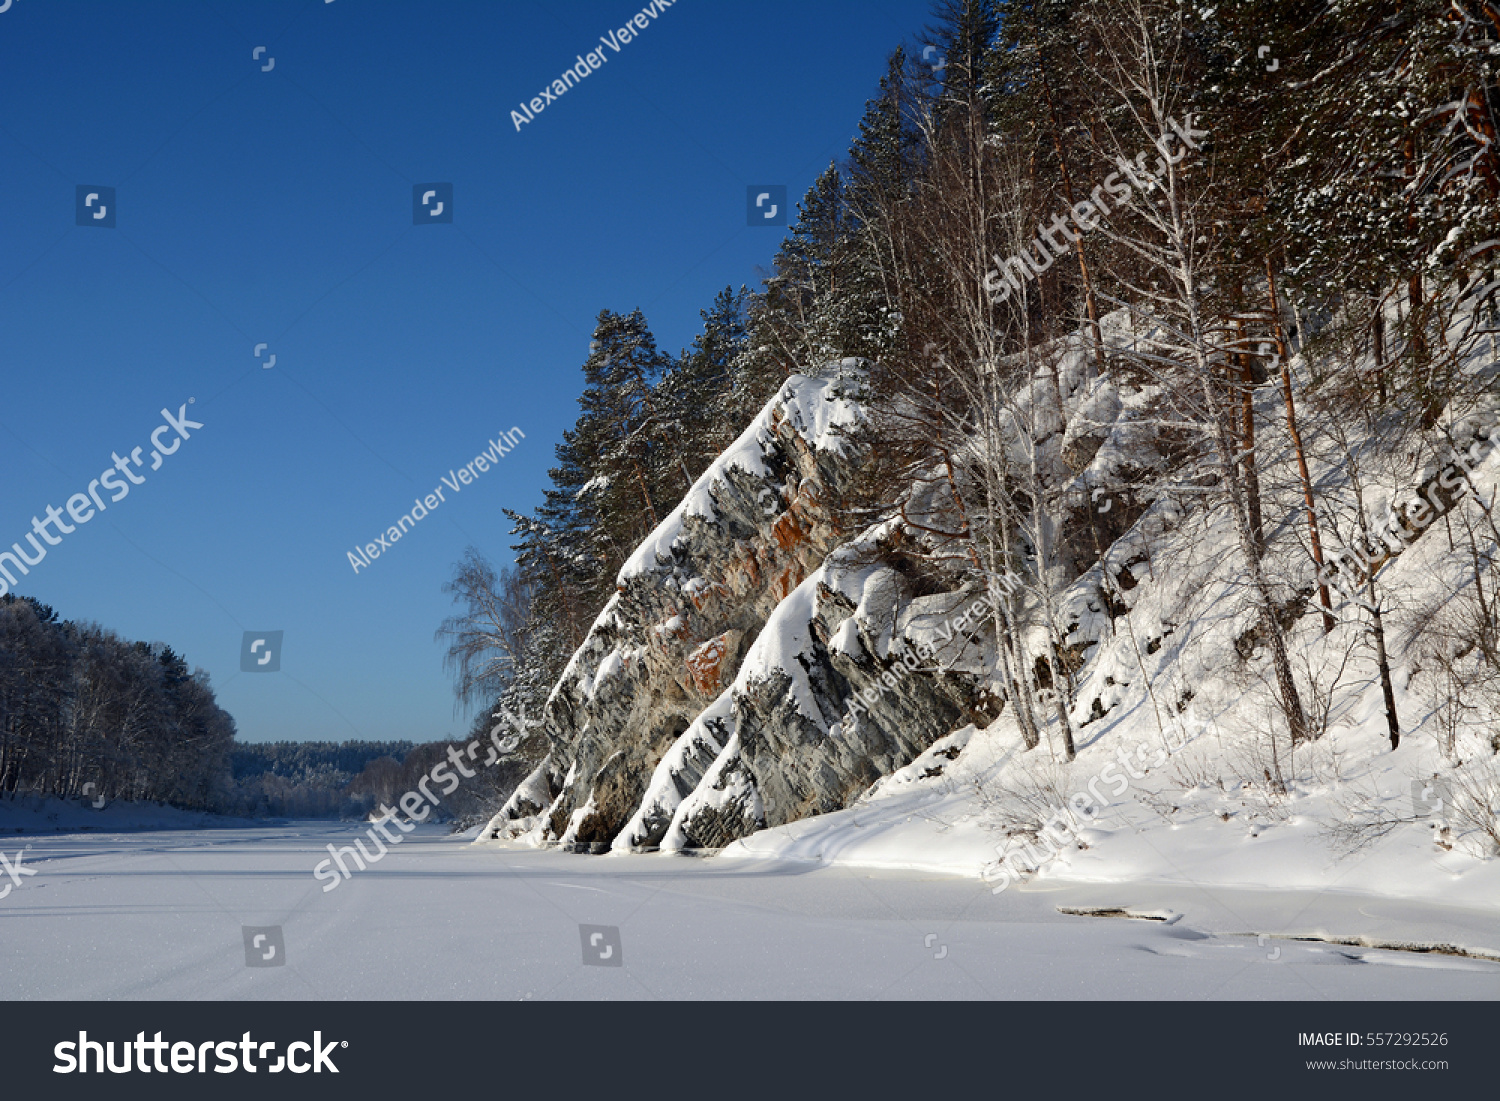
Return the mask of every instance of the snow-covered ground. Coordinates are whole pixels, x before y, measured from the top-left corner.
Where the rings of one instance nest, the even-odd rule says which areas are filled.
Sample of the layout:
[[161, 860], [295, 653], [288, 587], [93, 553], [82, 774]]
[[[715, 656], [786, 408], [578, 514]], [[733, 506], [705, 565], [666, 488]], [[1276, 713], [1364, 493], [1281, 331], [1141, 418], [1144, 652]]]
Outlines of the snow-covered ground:
[[[828, 865], [989, 877], [981, 889], [1005, 899], [1019, 892], [1087, 896], [1100, 905], [1169, 908], [1199, 929], [1289, 937], [1363, 938], [1366, 943], [1451, 946], [1500, 961], [1500, 861], [1446, 842], [1436, 790], [1430, 808], [1416, 802], [1437, 755], [1416, 738], [1392, 754], [1361, 724], [1327, 734], [1323, 745], [1306, 753], [1324, 758], [1285, 794], [1242, 780], [1219, 785], [1207, 763], [1224, 754], [1220, 720], [1185, 728], [1181, 740], [1129, 740], [1093, 735], [1081, 743], [1078, 759], [1067, 771], [1047, 760], [1043, 749], [1026, 756], [1012, 724], [1001, 721], [985, 732], [968, 728], [941, 740], [911, 765], [882, 781], [849, 810], [758, 832], [723, 851], [728, 860], [792, 859]], [[1001, 827], [1008, 814], [1044, 818], [1079, 793], [1085, 793], [1094, 820], [1077, 831], [1060, 815], [1050, 843], [1020, 844]], [[1355, 801], [1395, 824], [1353, 852], [1328, 830]], [[999, 854], [1013, 852], [1012, 866], [1027, 868], [1016, 880], [1000, 874]]]
[[[1007, 850], [1048, 857], [1036, 870], [1037, 882], [1131, 885], [1153, 882], [1195, 887], [1312, 890], [1423, 900], [1489, 910], [1493, 924], [1488, 946], [1500, 950], [1500, 861], [1444, 845], [1434, 827], [1441, 819], [1440, 806], [1424, 817], [1412, 785], [1430, 773], [1433, 753], [1416, 740], [1392, 753], [1358, 730], [1333, 733], [1319, 750], [1343, 770], [1338, 778], [1293, 785], [1285, 796], [1240, 780], [1223, 787], [1194, 780], [1196, 770], [1221, 747], [1210, 727], [1167, 744], [1097, 738], [1081, 742], [1077, 761], [1066, 773], [1035, 750], [1038, 760], [1025, 762], [1012, 724], [997, 722], [988, 732], [967, 728], [939, 741], [908, 767], [882, 780], [851, 809], [759, 832], [725, 849], [724, 857], [787, 858], [863, 867], [923, 870], [971, 876], [994, 875], [999, 854]], [[1084, 845], [1035, 843], [1023, 849], [1000, 830], [998, 808], [1012, 803], [1041, 817], [1079, 793], [1104, 797], [1090, 808], [1094, 821], [1077, 835]], [[1349, 853], [1329, 833], [1336, 807], [1356, 796], [1401, 822], [1363, 848]], [[1055, 833], [1060, 841], [1072, 841], [1066, 828]]]
[[[1500, 962], [1236, 934], [1313, 929], [1470, 944], [1495, 942], [1494, 911], [1473, 906], [1350, 896], [1336, 891], [1034, 881], [996, 895], [975, 878], [752, 858], [710, 860], [659, 855], [588, 857], [464, 840], [421, 827], [379, 862], [328, 892], [312, 873], [330, 843], [351, 845], [357, 833], [351, 825], [297, 824], [161, 832], [7, 835], [0, 847], [36, 871], [0, 901], [0, 998], [343, 999], [959, 998], [1490, 999], [1500, 997]], [[246, 966], [245, 927], [280, 927], [284, 966]], [[585, 966], [583, 924], [618, 928], [620, 966]], [[1058, 908], [1123, 907], [1158, 912], [1166, 921], [1069, 915]]]

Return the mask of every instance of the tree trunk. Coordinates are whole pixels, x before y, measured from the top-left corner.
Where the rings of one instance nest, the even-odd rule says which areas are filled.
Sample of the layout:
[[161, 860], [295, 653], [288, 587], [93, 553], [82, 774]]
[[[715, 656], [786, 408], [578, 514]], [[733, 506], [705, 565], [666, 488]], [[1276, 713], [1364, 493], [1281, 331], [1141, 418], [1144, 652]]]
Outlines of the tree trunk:
[[[1264, 554], [1266, 544], [1255, 450], [1256, 446], [1254, 410], [1254, 375], [1251, 358], [1248, 353], [1241, 352], [1237, 354], [1241, 367], [1240, 422], [1242, 459], [1247, 497], [1247, 502], [1253, 538], [1260, 553]], [[1241, 338], [1239, 342], [1243, 348], [1243, 323], [1236, 319], [1236, 327]]]
[[1385, 640], [1382, 614], [1376, 592], [1376, 585], [1373, 574], [1366, 585], [1371, 599], [1372, 627], [1386, 716], [1391, 750], [1397, 749], [1400, 742], [1400, 728]]
[[1289, 432], [1294, 447], [1303, 494], [1312, 554], [1319, 581], [1318, 586], [1324, 633], [1329, 634], [1335, 626], [1329, 589], [1323, 577], [1324, 560], [1311, 480], [1304, 447], [1297, 421], [1289, 363], [1290, 355], [1281, 321], [1274, 269], [1268, 257], [1266, 264], [1270, 304], [1281, 372], [1283, 395]]
[[1274, 597], [1264, 570], [1262, 558], [1253, 538], [1232, 442], [1223, 413], [1214, 394], [1212, 377], [1205, 373], [1201, 377], [1207, 403], [1215, 422], [1215, 437], [1226, 482], [1226, 494], [1254, 589], [1257, 594], [1271, 644], [1274, 671], [1284, 716], [1288, 723], [1293, 745], [1310, 738], [1306, 717], [1292, 671], [1281, 625], [1277, 619]]
[[1383, 309], [1384, 296], [1376, 294], [1372, 296], [1374, 302], [1371, 321], [1372, 331], [1372, 349], [1378, 401], [1383, 409], [1387, 401], [1385, 382], [1385, 327]]
[[659, 524], [659, 520], [646, 484], [641, 466], [638, 462], [632, 460], [632, 468], [636, 476], [652, 526], [653, 531]]

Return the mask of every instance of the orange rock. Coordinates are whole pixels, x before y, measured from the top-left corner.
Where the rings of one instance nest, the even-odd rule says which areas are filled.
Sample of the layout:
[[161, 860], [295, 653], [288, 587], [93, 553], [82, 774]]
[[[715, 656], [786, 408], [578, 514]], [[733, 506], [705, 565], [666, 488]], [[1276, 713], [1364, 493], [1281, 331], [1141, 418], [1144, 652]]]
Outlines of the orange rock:
[[688, 671], [697, 690], [705, 696], [717, 696], [722, 690], [725, 671], [724, 662], [740, 632], [729, 630], [707, 641], [692, 652], [685, 660]]
[[783, 551], [789, 551], [806, 540], [807, 533], [797, 516], [794, 509], [790, 509], [776, 520], [772, 527], [772, 534]]

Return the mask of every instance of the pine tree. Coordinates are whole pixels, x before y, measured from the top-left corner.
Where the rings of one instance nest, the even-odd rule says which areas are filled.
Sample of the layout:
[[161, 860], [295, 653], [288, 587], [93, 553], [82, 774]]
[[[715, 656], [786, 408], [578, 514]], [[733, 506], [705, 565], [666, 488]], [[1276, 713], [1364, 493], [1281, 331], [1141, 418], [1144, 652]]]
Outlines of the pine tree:
[[658, 507], [671, 466], [668, 446], [663, 441], [665, 424], [656, 407], [656, 384], [672, 361], [659, 351], [642, 313], [638, 309], [626, 316], [602, 310], [597, 322], [589, 356], [584, 365], [586, 388], [579, 404], [583, 412], [576, 431], [578, 442], [588, 450], [595, 483], [590, 488], [598, 509], [599, 535], [611, 548], [631, 548], [659, 523], [666, 511]]
[[938, 122], [937, 131], [946, 138], [965, 142], [966, 156], [977, 161], [985, 130], [986, 69], [991, 48], [1000, 30], [1001, 19], [994, 0], [941, 0], [936, 8], [939, 24], [927, 32], [937, 43], [943, 59], [943, 67], [940, 75], [941, 87], [935, 111]]
[[906, 79], [907, 57], [901, 48], [891, 55], [878, 97], [868, 102], [849, 160], [845, 190], [846, 217], [851, 227], [843, 295], [845, 300], [843, 329], [849, 340], [843, 352], [876, 361], [900, 352], [901, 297], [913, 278], [908, 246], [904, 239], [904, 224], [921, 164], [920, 136], [908, 117], [911, 99]]
[[748, 292], [743, 286], [737, 293], [728, 286], [717, 295], [711, 308], [700, 312], [704, 325], [703, 331], [658, 382], [655, 403], [683, 478], [680, 492], [686, 492], [694, 480], [734, 438], [740, 421], [734, 406], [734, 365], [745, 350], [748, 335], [746, 315]]
[[735, 363], [734, 407], [744, 420], [753, 415], [791, 373], [813, 373], [842, 356], [850, 338], [837, 313], [837, 298], [842, 293], [844, 264], [851, 225], [845, 205], [843, 181], [837, 166], [832, 164], [818, 178], [800, 203], [798, 217], [773, 260], [774, 272], [750, 302], [748, 332], [744, 350]]
[[[1288, 167], [1268, 213], [1298, 241], [1297, 255], [1289, 258], [1288, 283], [1315, 303], [1335, 304], [1352, 292], [1368, 303], [1370, 338], [1377, 357], [1376, 398], [1383, 403], [1398, 390], [1417, 402], [1429, 426], [1451, 392], [1453, 359], [1440, 353], [1442, 320], [1433, 316], [1440, 283], [1464, 285], [1494, 263], [1494, 226], [1500, 219], [1500, 146], [1495, 137], [1500, 103], [1495, 52], [1500, 42], [1500, 10], [1488, 0], [1409, 0], [1393, 7], [1346, 0], [1306, 7], [1292, 27], [1310, 77], [1296, 99], [1297, 119]], [[1404, 331], [1386, 356], [1386, 317], [1393, 302], [1404, 304]]]
[[600, 315], [583, 369], [586, 386], [579, 400], [581, 416], [556, 449], [558, 464], [548, 472], [552, 484], [544, 493], [544, 502], [529, 516], [507, 511], [515, 527], [517, 563], [537, 592], [538, 615], [555, 618], [565, 627], [564, 636], [577, 645], [595, 613], [613, 590], [615, 575], [632, 549], [656, 524], [676, 499], [669, 485], [677, 468], [657, 385], [672, 361], [659, 351], [640, 310], [624, 316], [605, 309]]

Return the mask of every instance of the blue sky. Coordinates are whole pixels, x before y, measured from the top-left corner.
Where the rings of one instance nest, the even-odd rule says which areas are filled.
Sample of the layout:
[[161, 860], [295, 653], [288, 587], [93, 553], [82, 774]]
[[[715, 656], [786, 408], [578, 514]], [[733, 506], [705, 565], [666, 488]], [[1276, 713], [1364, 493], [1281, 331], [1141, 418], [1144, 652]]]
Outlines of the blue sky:
[[[895, 45], [920, 41], [928, 0], [680, 0], [518, 133], [509, 114], [643, 8], [638, 0], [521, 3], [349, 0], [166, 3], [14, 0], [0, 19], [0, 483], [0, 550], [32, 533], [32, 524], [143, 445], [143, 482], [90, 519], [73, 527], [14, 589], [131, 638], [166, 641], [207, 672], [245, 740], [441, 738], [465, 732], [433, 632], [451, 608], [440, 587], [471, 542], [497, 562], [510, 560], [506, 507], [526, 511], [538, 503], [559, 434], [576, 419], [582, 364], [598, 310], [643, 308], [663, 349], [685, 347], [719, 288], [756, 283], [784, 231], [746, 225], [746, 187], [783, 182], [795, 201], [832, 158], [843, 156]], [[358, 575], [345, 555], [386, 529], [512, 425], [526, 437]], [[279, 673], [240, 672], [243, 632], [284, 631]], [[413, 186], [452, 183], [453, 224], [413, 225]], [[114, 229], [75, 224], [78, 185], [115, 188]], [[190, 437], [152, 472], [150, 433], [189, 401]]]

